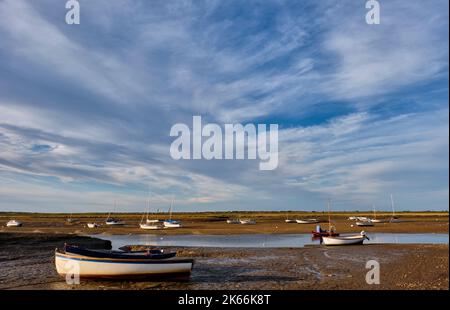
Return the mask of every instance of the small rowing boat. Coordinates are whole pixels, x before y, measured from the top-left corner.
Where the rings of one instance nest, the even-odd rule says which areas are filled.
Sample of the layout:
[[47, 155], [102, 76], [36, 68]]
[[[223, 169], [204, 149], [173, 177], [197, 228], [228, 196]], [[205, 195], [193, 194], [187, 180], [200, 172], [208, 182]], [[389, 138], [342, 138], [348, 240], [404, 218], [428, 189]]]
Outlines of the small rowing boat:
[[330, 237], [325, 237], [325, 236], [321, 238], [321, 244], [322, 242], [326, 245], [329, 246], [348, 245], [352, 245], [363, 244], [364, 240], [369, 240], [369, 238], [365, 235], [364, 231], [359, 234], [342, 236]]
[[[55, 263], [57, 272], [62, 276], [75, 273], [79, 274], [80, 278], [117, 278], [121, 279], [144, 278], [155, 276], [170, 276], [189, 275], [192, 269], [194, 263], [193, 259], [174, 258], [176, 253], [165, 253], [159, 250], [132, 252], [89, 250], [87, 249], [67, 246], [63, 249], [55, 249]], [[76, 272], [74, 272], [74, 266], [76, 266]]]
[[7, 222], [6, 226], [9, 227], [20, 227], [22, 226], [22, 222], [15, 220], [11, 220]]
[[95, 223], [87, 223], [87, 227], [91, 229], [94, 228], [98, 228], [99, 226], [99, 224]]

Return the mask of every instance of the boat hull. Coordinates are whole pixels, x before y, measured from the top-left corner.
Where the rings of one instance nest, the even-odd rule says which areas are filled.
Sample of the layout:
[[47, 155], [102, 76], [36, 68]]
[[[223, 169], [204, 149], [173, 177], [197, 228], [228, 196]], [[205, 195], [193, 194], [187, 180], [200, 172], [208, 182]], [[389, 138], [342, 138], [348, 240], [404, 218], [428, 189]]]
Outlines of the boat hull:
[[159, 230], [164, 228], [163, 226], [157, 225], [141, 224], [140, 223], [140, 227], [141, 229], [150, 230]]
[[319, 223], [319, 221], [315, 219], [310, 219], [312, 220], [296, 220], [296, 223], [301, 224], [314, 224]]
[[369, 221], [365, 222], [356, 222], [356, 225], [360, 227], [370, 227], [374, 226], [374, 223], [372, 221]]
[[352, 236], [332, 237], [322, 237], [323, 243], [328, 246], [350, 245], [355, 245], [362, 244], [367, 237], [363, 235], [355, 235], [357, 236]]
[[109, 259], [86, 257], [55, 252], [55, 265], [58, 274], [62, 276], [75, 273], [79, 274], [80, 278], [100, 278], [125, 279], [170, 276], [186, 276], [190, 274], [194, 263], [192, 259], [181, 259], [177, 258], [171, 259], [151, 259], [147, 260], [119, 259]]

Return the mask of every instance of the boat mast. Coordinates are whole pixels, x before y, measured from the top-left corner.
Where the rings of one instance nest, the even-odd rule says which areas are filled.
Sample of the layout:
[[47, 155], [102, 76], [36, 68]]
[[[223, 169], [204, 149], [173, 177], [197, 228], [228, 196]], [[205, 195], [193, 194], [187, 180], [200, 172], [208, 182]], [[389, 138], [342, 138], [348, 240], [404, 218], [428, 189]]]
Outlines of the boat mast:
[[375, 208], [375, 204], [372, 205], [373, 209], [374, 219], [376, 219], [376, 213]]
[[169, 212], [169, 220], [173, 219], [172, 218], [172, 211], [174, 199], [173, 195], [172, 197], [171, 203], [170, 207]]
[[393, 196], [391, 193], [390, 197], [391, 201], [392, 213], [392, 218], [396, 217], [395, 216], [395, 210]]
[[331, 222], [330, 207], [330, 200], [329, 198], [327, 203], [328, 209], [328, 220], [329, 228], [329, 232], [331, 232]]

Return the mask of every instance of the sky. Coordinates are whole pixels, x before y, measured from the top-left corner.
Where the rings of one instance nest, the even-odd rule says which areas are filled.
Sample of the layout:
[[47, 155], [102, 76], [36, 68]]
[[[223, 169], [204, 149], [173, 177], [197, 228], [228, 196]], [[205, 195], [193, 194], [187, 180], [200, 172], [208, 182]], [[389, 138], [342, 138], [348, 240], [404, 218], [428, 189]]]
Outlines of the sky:
[[[394, 195], [396, 210], [448, 210], [449, 200], [449, 67], [449, 2], [445, 0], [381, 1], [381, 24], [367, 25], [365, 1], [344, 0], [264, 1], [213, 0], [209, 1], [80, 0], [80, 25], [65, 24], [65, 0], [0, 0], [0, 211], [79, 212], [109, 212], [117, 201], [116, 212], [145, 211], [148, 196], [152, 210], [166, 210], [174, 197], [174, 211], [283, 210], [325, 211], [327, 199], [332, 199], [332, 210], [390, 210], [390, 194]], [[170, 128], [177, 123], [192, 124], [192, 115], [201, 115], [205, 123], [279, 124], [279, 166], [273, 171], [259, 171], [257, 160], [173, 160], [170, 155]]]

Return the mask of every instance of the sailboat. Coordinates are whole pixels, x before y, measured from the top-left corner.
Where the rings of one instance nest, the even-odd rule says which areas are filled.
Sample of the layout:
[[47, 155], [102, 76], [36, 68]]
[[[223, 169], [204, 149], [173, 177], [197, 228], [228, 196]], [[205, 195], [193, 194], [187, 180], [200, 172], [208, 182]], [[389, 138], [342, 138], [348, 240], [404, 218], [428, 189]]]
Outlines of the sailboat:
[[392, 216], [390, 220], [390, 223], [400, 223], [401, 221], [395, 214], [395, 208], [394, 203], [393, 196], [392, 194], [390, 195], [392, 211]]
[[169, 219], [164, 221], [163, 224], [165, 228], [180, 228], [182, 227], [181, 222], [176, 220], [172, 220], [172, 216], [173, 204], [174, 200], [172, 196], [171, 206], [170, 204], [169, 213]]
[[[111, 217], [111, 213], [109, 213], [107, 218], [105, 222], [106, 226], [107, 225], [113, 226], [124, 225], [124, 222], [118, 219], [116, 219]], [[114, 201], [114, 212], [116, 209], [116, 201]]]
[[384, 219], [380, 219], [376, 217], [376, 214], [375, 205], [373, 205], [373, 210], [374, 218], [372, 219], [371, 220], [372, 223], [384, 223], [387, 221]]
[[[321, 239], [321, 243], [322, 243], [328, 246], [343, 245], [348, 245], [363, 244], [364, 240], [368, 239], [367, 235], [366, 237], [364, 230], [360, 234], [356, 234], [336, 236], [322, 236]], [[331, 233], [331, 227], [330, 206], [330, 200], [328, 200], [328, 204], [329, 224], [329, 230]]]
[[145, 223], [143, 222], [144, 216], [144, 214], [139, 225], [141, 229], [150, 230], [157, 230], [165, 228], [160, 224], [158, 220], [155, 221], [148, 218], [149, 214], [150, 206], [150, 192], [149, 190], [149, 195], [147, 201], [147, 206], [146, 219]]
[[289, 215], [287, 215], [285, 221], [285, 223], [296, 223], [296, 220], [294, 219], [289, 219]]

